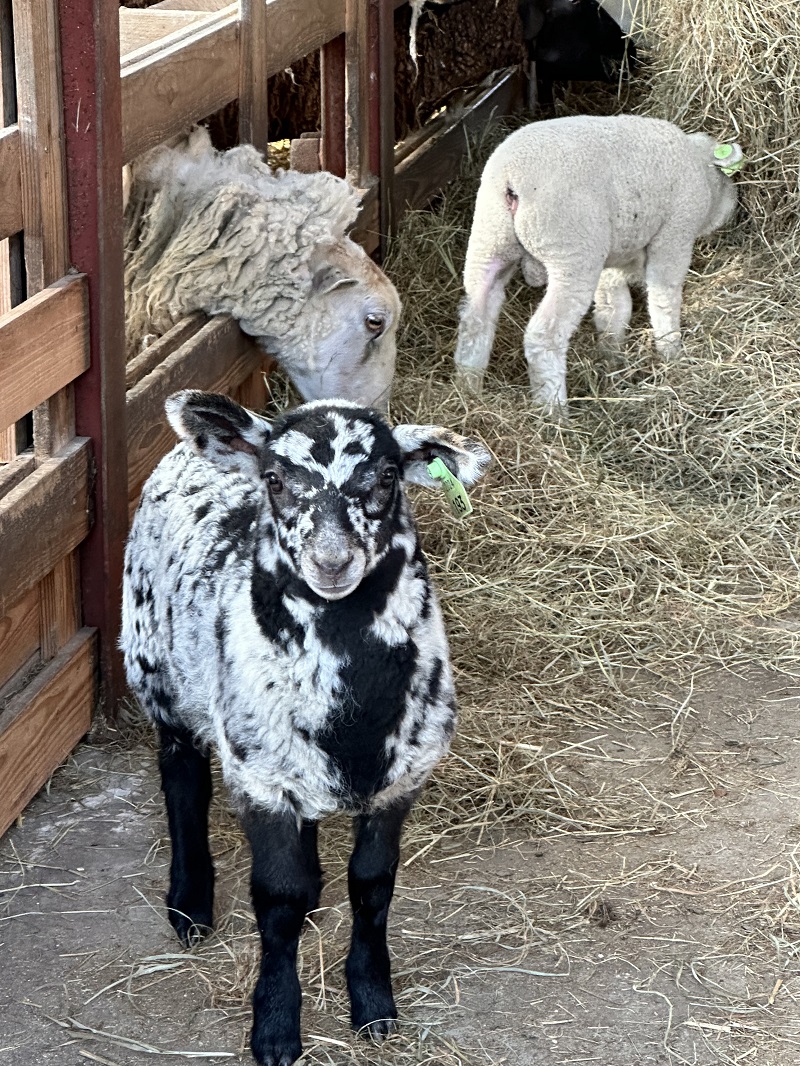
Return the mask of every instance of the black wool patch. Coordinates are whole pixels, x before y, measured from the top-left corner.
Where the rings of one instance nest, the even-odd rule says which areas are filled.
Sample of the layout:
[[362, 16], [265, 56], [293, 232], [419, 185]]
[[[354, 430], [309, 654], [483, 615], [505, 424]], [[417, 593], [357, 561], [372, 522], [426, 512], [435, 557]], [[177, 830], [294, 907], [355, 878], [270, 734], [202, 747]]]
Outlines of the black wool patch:
[[342, 698], [338, 712], [325, 731], [318, 736], [318, 743], [341, 773], [346, 787], [352, 794], [367, 798], [381, 789], [387, 767], [386, 739], [394, 733], [405, 710], [406, 698], [416, 666], [417, 648], [411, 641], [393, 647], [367, 632], [377, 615], [383, 612], [405, 562], [403, 549], [394, 549], [356, 590], [343, 600], [325, 604], [315, 621], [317, 635], [321, 642], [345, 661], [340, 671]]
[[292, 642], [302, 645], [304, 634], [303, 628], [286, 607], [284, 597], [296, 582], [293, 574], [285, 564], [277, 562], [274, 571], [265, 570], [256, 560], [253, 565], [253, 574], [251, 584], [251, 600], [255, 616], [260, 629], [266, 639], [286, 651]]

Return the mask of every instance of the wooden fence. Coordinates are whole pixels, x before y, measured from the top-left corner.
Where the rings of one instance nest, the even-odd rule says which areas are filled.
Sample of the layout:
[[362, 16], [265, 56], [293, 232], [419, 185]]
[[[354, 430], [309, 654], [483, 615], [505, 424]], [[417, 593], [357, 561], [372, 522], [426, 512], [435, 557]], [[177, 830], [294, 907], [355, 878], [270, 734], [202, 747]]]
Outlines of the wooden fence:
[[399, 0], [166, 0], [146, 10], [117, 9], [118, 0], [0, 0], [0, 511], [0, 834], [85, 733], [100, 702], [112, 709], [125, 690], [116, 646], [124, 537], [143, 482], [173, 440], [162, 413], [165, 396], [181, 386], [226, 391], [255, 408], [266, 401], [265, 356], [229, 319], [192, 315], [131, 363], [125, 364], [122, 250], [121, 165], [238, 98], [240, 139], [267, 148], [267, 78], [318, 48], [322, 56], [322, 163], [365, 191], [358, 236], [371, 252], [405, 207], [423, 203], [455, 173], [463, 147], [463, 128], [484, 122], [492, 110], [509, 111], [520, 90], [513, 72], [478, 91], [457, 116], [443, 115], [397, 150], [393, 142], [393, 14]]

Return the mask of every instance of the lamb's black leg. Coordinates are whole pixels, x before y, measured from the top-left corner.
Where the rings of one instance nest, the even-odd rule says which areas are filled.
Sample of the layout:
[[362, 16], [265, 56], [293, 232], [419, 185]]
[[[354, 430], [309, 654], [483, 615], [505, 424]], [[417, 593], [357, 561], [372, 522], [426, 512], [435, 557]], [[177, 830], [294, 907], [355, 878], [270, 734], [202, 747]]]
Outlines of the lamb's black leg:
[[322, 871], [318, 854], [318, 822], [303, 821], [301, 828], [301, 844], [306, 861], [307, 871], [311, 880], [311, 889], [309, 912], [318, 909], [323, 881]]
[[302, 1053], [300, 1034], [301, 991], [296, 971], [296, 960], [299, 939], [306, 913], [315, 907], [319, 896], [320, 879], [309, 868], [310, 864], [296, 816], [291, 813], [272, 813], [249, 807], [242, 816], [242, 823], [251, 846], [253, 857], [251, 885], [253, 903], [262, 942], [262, 957], [259, 976], [254, 993], [251, 1047], [256, 1061], [263, 1066], [290, 1066]]
[[190, 733], [181, 727], [161, 724], [159, 762], [167, 812], [172, 849], [169, 891], [166, 898], [169, 919], [181, 941], [188, 946], [205, 936], [212, 926], [214, 871], [208, 844], [208, 812], [212, 789], [209, 755], [198, 750]]
[[380, 1040], [394, 1031], [397, 1012], [392, 993], [390, 965], [386, 936], [387, 919], [399, 861], [400, 839], [403, 822], [411, 805], [409, 801], [355, 820], [356, 841], [349, 868], [348, 888], [353, 912], [353, 931], [346, 969], [353, 1028]]

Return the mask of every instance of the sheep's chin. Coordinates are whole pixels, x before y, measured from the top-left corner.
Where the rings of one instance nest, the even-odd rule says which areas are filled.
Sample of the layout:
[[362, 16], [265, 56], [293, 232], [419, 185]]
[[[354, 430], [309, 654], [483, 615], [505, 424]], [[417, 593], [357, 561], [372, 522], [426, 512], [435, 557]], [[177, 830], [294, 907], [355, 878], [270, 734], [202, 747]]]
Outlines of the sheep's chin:
[[333, 585], [329, 586], [319, 585], [313, 582], [307, 580], [307, 584], [312, 591], [322, 598], [328, 601], [335, 601], [340, 600], [348, 596], [357, 588], [360, 583], [360, 577], [359, 580], [341, 586]]

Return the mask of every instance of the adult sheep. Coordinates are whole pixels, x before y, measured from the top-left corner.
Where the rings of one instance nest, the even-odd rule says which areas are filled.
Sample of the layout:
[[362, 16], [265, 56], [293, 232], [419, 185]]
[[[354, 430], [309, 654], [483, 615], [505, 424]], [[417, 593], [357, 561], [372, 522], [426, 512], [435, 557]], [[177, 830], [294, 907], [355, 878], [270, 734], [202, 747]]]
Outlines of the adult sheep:
[[386, 275], [346, 233], [358, 214], [359, 196], [346, 182], [328, 173], [272, 172], [252, 145], [217, 153], [204, 129], [199, 127], [175, 145], [157, 148], [132, 166], [125, 217], [126, 235], [125, 287], [128, 358], [136, 355], [148, 338], [163, 334], [181, 318], [194, 311], [231, 314], [244, 330], [279, 361], [304, 400], [338, 396], [386, 410], [395, 367], [396, 329], [401, 309], [399, 297]]
[[631, 318], [631, 300], [628, 278], [644, 276], [656, 348], [666, 358], [679, 350], [682, 291], [696, 237], [708, 234], [729, 220], [736, 206], [736, 191], [729, 175], [721, 171], [727, 161], [715, 158], [715, 141], [704, 133], [686, 134], [667, 121], [627, 115], [612, 117], [568, 117], [534, 123], [515, 131], [495, 150], [485, 166], [477, 196], [464, 273], [466, 297], [462, 304], [455, 362], [459, 379], [473, 390], [480, 391], [507, 283], [519, 267], [530, 285], [546, 285], [546, 292], [524, 333], [524, 347], [534, 401], [557, 414], [566, 408], [566, 357], [568, 342], [594, 299], [594, 321], [603, 345], [618, 347]]
[[436, 458], [467, 484], [478, 480], [489, 457], [482, 445], [435, 426], [388, 426], [376, 412], [340, 400], [307, 404], [269, 423], [222, 396], [188, 391], [167, 400], [167, 414], [181, 441], [159, 464], [144, 489], [125, 552], [122, 641], [129, 684], [160, 733], [160, 764], [172, 845], [168, 916], [183, 943], [190, 943], [212, 924], [213, 868], [208, 846], [209, 746], [214, 745], [252, 850], [252, 898], [264, 950], [253, 1000], [252, 1051], [261, 1066], [289, 1066], [300, 1054], [300, 991], [295, 961], [304, 916], [318, 905], [322, 877], [317, 852], [317, 821], [338, 809], [355, 817], [355, 845], [347, 876], [354, 924], [346, 969], [353, 1027], [379, 1039], [392, 1031], [396, 1015], [385, 929], [397, 866], [402, 823], [426, 778], [449, 747], [457, 709], [443, 621], [402, 483], [436, 484], [427, 467]]

